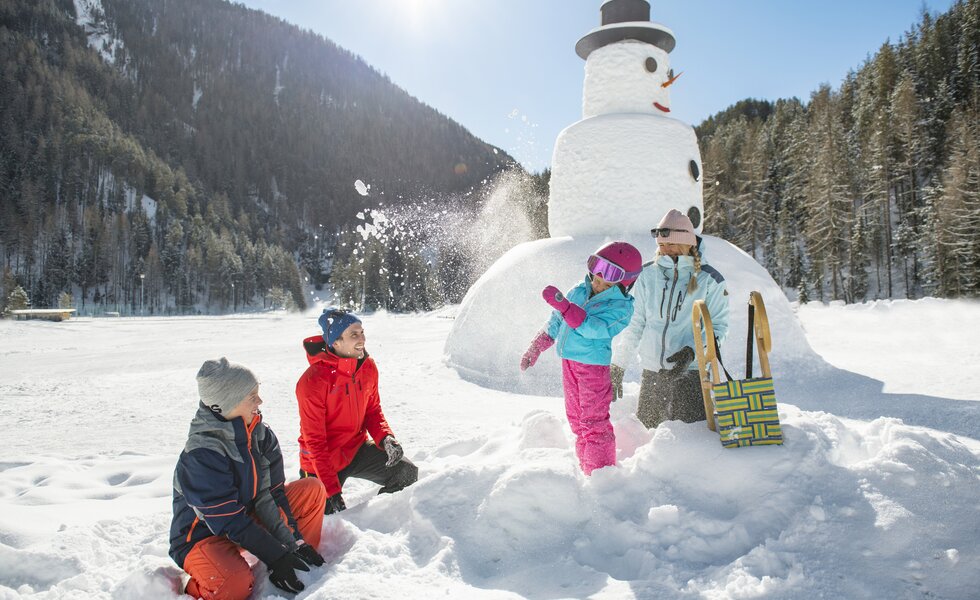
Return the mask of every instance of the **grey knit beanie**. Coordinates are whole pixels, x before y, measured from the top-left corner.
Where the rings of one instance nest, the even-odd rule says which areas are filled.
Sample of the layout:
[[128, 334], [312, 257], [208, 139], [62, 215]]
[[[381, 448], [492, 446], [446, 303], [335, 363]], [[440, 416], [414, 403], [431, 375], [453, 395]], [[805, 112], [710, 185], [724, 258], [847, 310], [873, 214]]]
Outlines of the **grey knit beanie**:
[[218, 360], [208, 360], [204, 362], [197, 374], [197, 380], [201, 402], [217, 414], [226, 414], [236, 407], [259, 383], [253, 372], [245, 366], [229, 362], [227, 358], [223, 357]]

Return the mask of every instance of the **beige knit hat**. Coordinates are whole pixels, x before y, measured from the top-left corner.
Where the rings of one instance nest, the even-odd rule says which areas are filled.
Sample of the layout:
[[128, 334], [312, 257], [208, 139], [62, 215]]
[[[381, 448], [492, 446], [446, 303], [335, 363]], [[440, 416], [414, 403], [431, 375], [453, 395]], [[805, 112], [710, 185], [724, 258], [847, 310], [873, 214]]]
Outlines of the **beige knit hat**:
[[689, 217], [675, 209], [671, 209], [663, 218], [657, 228], [651, 230], [658, 243], [683, 244], [696, 246], [697, 242], [693, 225]]
[[218, 360], [208, 360], [204, 362], [197, 374], [197, 380], [201, 402], [217, 414], [226, 414], [232, 410], [251, 392], [255, 389], [259, 382], [253, 372], [245, 366], [229, 362], [227, 358], [223, 357]]

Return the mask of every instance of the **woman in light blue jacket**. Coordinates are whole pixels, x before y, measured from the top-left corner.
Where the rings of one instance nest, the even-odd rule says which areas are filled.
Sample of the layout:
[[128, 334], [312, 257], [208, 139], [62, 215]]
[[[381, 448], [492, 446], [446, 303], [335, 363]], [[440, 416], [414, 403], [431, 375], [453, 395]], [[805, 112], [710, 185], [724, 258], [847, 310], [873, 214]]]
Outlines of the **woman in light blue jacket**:
[[694, 300], [705, 299], [719, 344], [724, 340], [728, 329], [728, 293], [723, 276], [707, 263], [701, 251], [701, 239], [696, 236], [690, 219], [673, 208], [651, 232], [657, 238], [658, 252], [654, 261], [645, 265], [633, 291], [635, 299], [634, 316], [614, 347], [610, 372], [615, 395], [621, 398], [624, 373], [638, 354], [642, 371], [637, 416], [645, 426], [652, 429], [667, 419], [693, 422], [706, 419], [695, 355], [692, 316]]

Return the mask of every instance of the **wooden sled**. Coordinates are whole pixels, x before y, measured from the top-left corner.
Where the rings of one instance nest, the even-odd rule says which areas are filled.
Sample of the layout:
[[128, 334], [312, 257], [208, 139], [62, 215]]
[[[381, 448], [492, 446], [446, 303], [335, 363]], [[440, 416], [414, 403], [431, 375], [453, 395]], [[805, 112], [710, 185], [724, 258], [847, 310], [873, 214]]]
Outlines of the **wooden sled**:
[[[719, 356], [710, 314], [704, 300], [696, 300], [693, 305], [692, 324], [695, 342], [695, 349], [708, 428], [713, 431], [717, 431], [715, 420], [716, 407], [712, 394], [712, 388], [723, 382], [719, 371], [724, 369]], [[746, 365], [747, 377], [751, 377], [752, 365], [752, 343], [753, 337], [759, 358], [763, 378], [772, 378], [768, 355], [771, 350], [771, 336], [768, 318], [761, 294], [757, 291], [752, 291], [749, 298], [750, 314], [753, 325], [747, 341], [747, 352]]]

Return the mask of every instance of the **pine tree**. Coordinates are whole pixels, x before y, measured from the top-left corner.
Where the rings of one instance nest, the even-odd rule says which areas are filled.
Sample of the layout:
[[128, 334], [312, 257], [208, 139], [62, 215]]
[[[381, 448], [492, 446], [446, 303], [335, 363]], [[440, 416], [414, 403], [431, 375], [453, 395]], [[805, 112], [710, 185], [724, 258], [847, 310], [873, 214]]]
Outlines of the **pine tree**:
[[[824, 86], [813, 95], [809, 109], [810, 127], [809, 132], [813, 158], [813, 165], [806, 192], [807, 221], [805, 227], [807, 246], [815, 270], [812, 277], [822, 278], [824, 267], [830, 284], [832, 299], [844, 299], [843, 268], [845, 261], [845, 251], [852, 218], [851, 192], [847, 179], [847, 167], [845, 163], [844, 134], [837, 111], [836, 98], [828, 86]], [[817, 298], [824, 299], [821, 293]]]
[[954, 113], [951, 123], [950, 139], [952, 144], [952, 153], [943, 177], [943, 194], [939, 199], [936, 211], [942, 269], [941, 289], [951, 296], [977, 296], [980, 292], [980, 132], [977, 124], [980, 111], [972, 110]]
[[10, 294], [18, 285], [16, 280], [13, 275], [12, 271], [9, 267], [5, 267], [3, 271], [2, 277], [0, 277], [0, 315], [6, 314], [7, 304]]
[[890, 110], [895, 128], [896, 140], [896, 179], [897, 191], [896, 196], [897, 214], [899, 223], [895, 241], [895, 249], [903, 261], [903, 269], [906, 297], [912, 297], [919, 284], [919, 259], [917, 251], [920, 228], [917, 218], [921, 203], [919, 184], [921, 157], [925, 144], [920, 126], [922, 112], [911, 77], [903, 72], [892, 94]]
[[26, 292], [22, 287], [18, 285], [11, 292], [6, 301], [6, 314], [10, 314], [10, 311], [26, 309], [30, 307], [30, 300]]
[[64, 291], [59, 294], [57, 304], [59, 308], [73, 308], [74, 302], [72, 295]]

